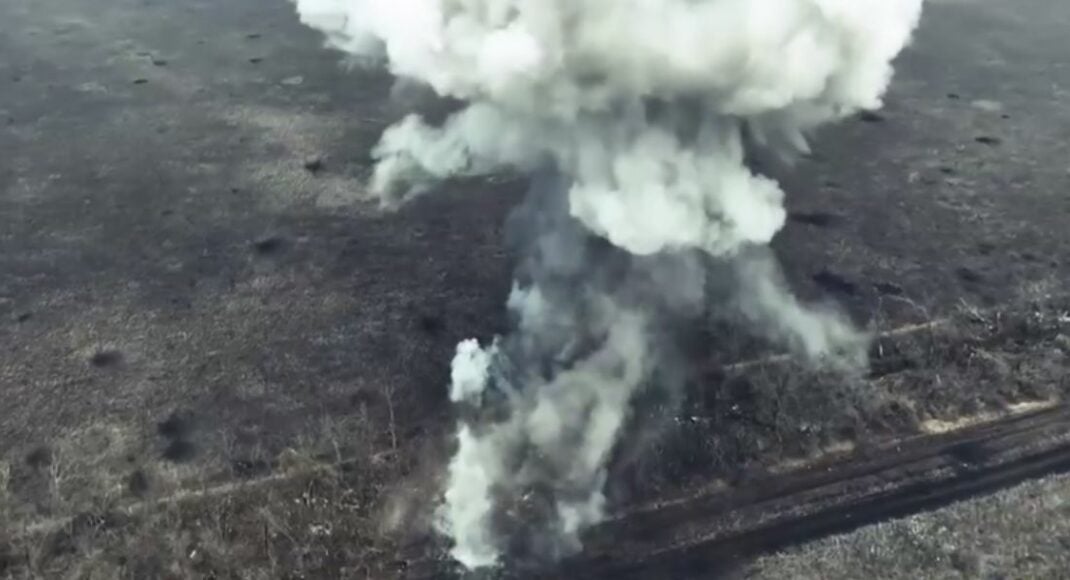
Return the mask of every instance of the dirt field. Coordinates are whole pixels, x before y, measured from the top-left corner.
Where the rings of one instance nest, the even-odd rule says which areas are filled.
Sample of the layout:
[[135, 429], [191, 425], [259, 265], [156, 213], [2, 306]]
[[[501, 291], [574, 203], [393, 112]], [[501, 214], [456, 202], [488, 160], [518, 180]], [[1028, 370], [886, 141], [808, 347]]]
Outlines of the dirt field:
[[[346, 69], [296, 18], [285, 0], [10, 0], [0, 3], [0, 578], [392, 578], [441, 554], [422, 517], [448, 449], [447, 362], [458, 339], [491, 336], [501, 328], [510, 269], [501, 241], [501, 222], [525, 185], [520, 179], [454, 183], [399, 213], [383, 214], [361, 194], [370, 149], [381, 129], [402, 112], [385, 74]], [[862, 452], [898, 437], [953, 429], [963, 416], [999, 416], [1015, 405], [1055, 403], [1067, 394], [1070, 220], [1070, 69], [1065, 61], [1070, 5], [1056, 0], [932, 0], [917, 42], [904, 56], [887, 108], [818, 135], [814, 154], [785, 175], [794, 219], [775, 244], [800, 295], [839, 303], [878, 334], [873, 375], [853, 385], [805, 374], [737, 335], [710, 330], [683, 411], [644, 408], [663, 435], [622, 451], [610, 493], [621, 511], [710, 488], [735, 489], [827, 456]]]

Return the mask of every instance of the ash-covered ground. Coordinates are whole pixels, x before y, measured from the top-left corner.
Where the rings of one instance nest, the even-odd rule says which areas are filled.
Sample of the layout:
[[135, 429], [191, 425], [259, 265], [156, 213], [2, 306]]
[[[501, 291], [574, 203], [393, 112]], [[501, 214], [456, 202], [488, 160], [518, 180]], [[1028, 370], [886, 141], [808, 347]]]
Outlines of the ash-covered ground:
[[[511, 269], [501, 238], [503, 218], [527, 185], [519, 178], [459, 181], [395, 213], [383, 213], [362, 191], [370, 167], [369, 152], [383, 128], [402, 114], [387, 75], [346, 68], [284, 1], [7, 0], [0, 7], [0, 492], [0, 575], [78, 573], [104, 578], [239, 572], [247, 577], [396, 575], [428, 546], [404, 543], [415, 528], [407, 498], [435, 493], [431, 476], [449, 454], [448, 361], [458, 340], [501, 332]], [[768, 454], [793, 458], [862, 437], [916, 430], [925, 422], [1065, 393], [1065, 310], [1057, 299], [1070, 277], [1070, 168], [1070, 65], [1066, 61], [1070, 6], [1058, 1], [932, 0], [913, 46], [901, 56], [886, 108], [819, 133], [812, 156], [780, 169], [792, 214], [789, 227], [774, 241], [795, 290], [805, 298], [835, 300], [877, 331], [952, 317], [963, 322], [942, 344], [971, 344], [988, 356], [902, 347], [904, 363], [872, 393], [829, 399], [805, 389], [802, 412], [786, 414], [791, 437], [768, 426], [775, 410], [761, 402], [776, 390], [751, 377], [749, 387], [726, 388], [719, 370], [707, 382], [717, 414], [682, 413], [680, 423], [730, 447], [719, 464], [705, 458], [686, 473], [738, 482]], [[1007, 378], [977, 393], [977, 383], [933, 371], [968, 359]], [[1005, 311], [1026, 321], [1021, 337], [967, 324]], [[723, 336], [711, 338], [709, 360], [727, 363], [755, 348]], [[656, 475], [614, 491], [621, 500], [650, 499], [668, 488]], [[999, 365], [1016, 352], [1033, 374]], [[899, 391], [886, 383], [912, 376]], [[800, 449], [776, 451], [784, 438]]]

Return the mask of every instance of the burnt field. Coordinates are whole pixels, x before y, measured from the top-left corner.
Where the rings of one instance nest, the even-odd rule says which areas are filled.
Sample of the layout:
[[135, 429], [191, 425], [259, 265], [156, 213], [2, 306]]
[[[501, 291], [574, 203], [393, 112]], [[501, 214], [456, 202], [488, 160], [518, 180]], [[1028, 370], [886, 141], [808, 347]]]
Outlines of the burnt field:
[[[298, 23], [287, 1], [11, 0], [0, 4], [0, 578], [444, 578], [453, 572], [429, 526], [427, 508], [439, 489], [454, 420], [447, 403], [448, 361], [458, 340], [501, 332], [512, 267], [500, 225], [527, 185], [518, 178], [458, 181], [398, 212], [384, 213], [363, 194], [372, 144], [403, 109], [389, 76], [344, 67], [344, 59]], [[885, 108], [820, 133], [811, 155], [782, 172], [792, 220], [774, 244], [795, 291], [810, 300], [836, 302], [875, 334], [869, 375], [852, 382], [808, 371], [717, 320], [697, 332], [686, 393], [679, 405], [642, 404], [633, 419], [647, 427], [620, 447], [608, 489], [615, 516], [590, 534], [587, 554], [552, 572], [582, 577], [714, 577], [768, 551], [1065, 470], [1065, 401], [1070, 384], [1070, 263], [1070, 146], [1070, 72], [1065, 61], [1070, 5], [1053, 1], [932, 0], [914, 45], [903, 55]]]

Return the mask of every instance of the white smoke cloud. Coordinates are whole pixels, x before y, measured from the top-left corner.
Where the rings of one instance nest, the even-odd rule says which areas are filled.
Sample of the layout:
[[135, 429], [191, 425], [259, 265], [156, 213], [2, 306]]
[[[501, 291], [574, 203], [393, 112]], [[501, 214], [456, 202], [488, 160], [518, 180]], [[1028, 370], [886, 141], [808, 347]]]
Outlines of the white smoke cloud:
[[[579, 532], [603, 518], [605, 503], [602, 493], [606, 464], [628, 413], [629, 400], [650, 372], [645, 319], [641, 314], [601, 297], [591, 304], [600, 310], [584, 326], [605, 332], [605, 342], [578, 363], [546, 380], [525, 375], [522, 384], [510, 384], [507, 379], [499, 379], [495, 386], [508, 396], [509, 418], [483, 426], [480, 432], [463, 423], [458, 433], [458, 450], [450, 464], [444, 504], [440, 510], [440, 529], [454, 539], [453, 558], [472, 569], [497, 563], [504, 544], [496, 531], [497, 504], [524, 504], [539, 487], [551, 486], [553, 517], [540, 525], [542, 556], [560, 556], [579, 549]], [[454, 376], [486, 376], [487, 367], [466, 348], [459, 348], [453, 363]], [[520, 308], [521, 326], [546, 324], [542, 308], [529, 309], [531, 295], [528, 300], [514, 299], [511, 303]], [[479, 368], [472, 372], [473, 360]]]
[[[495, 564], [510, 547], [502, 519], [537, 494], [554, 506], [537, 527], [550, 544], [539, 548], [555, 556], [578, 548], [578, 533], [603, 517], [605, 468], [635, 393], [652, 377], [658, 347], [648, 334], [660, 311], [692, 312], [704, 293], [698, 265], [679, 255], [696, 251], [733, 264], [739, 289], [733, 306], [760, 331], [815, 361], [834, 359], [846, 367], [864, 363], [864, 337], [839, 316], [798, 303], [780, 278], [775, 261], [759, 251], [785, 225], [784, 194], [776, 182], [751, 171], [744, 162], [744, 134], [766, 144], [805, 150], [806, 132], [861, 110], [878, 108], [892, 74], [892, 60], [908, 42], [920, 16], [922, 0], [295, 0], [302, 21], [325, 33], [329, 45], [387, 68], [400, 78], [428, 85], [438, 94], [468, 103], [437, 127], [411, 115], [386, 131], [374, 152], [378, 162], [370, 187], [388, 206], [404, 202], [445, 178], [506, 170], [534, 172], [550, 166], [561, 178], [554, 186], [536, 185], [527, 209], [515, 220], [529, 230], [521, 242], [522, 273], [508, 304], [518, 321], [515, 333], [483, 350], [474, 341], [460, 344], [453, 364], [451, 401], [474, 410], [461, 424], [441, 514], [441, 528], [454, 541], [453, 557], [472, 568]], [[590, 251], [591, 237], [606, 239], [634, 262], [622, 269]], [[692, 273], [663, 278], [662, 262]]]
[[489, 377], [489, 370], [495, 351], [493, 347], [487, 350], [481, 349], [477, 340], [467, 340], [462, 342], [457, 346], [456, 353], [452, 366], [450, 400], [455, 403], [464, 402], [475, 402], [482, 393]]

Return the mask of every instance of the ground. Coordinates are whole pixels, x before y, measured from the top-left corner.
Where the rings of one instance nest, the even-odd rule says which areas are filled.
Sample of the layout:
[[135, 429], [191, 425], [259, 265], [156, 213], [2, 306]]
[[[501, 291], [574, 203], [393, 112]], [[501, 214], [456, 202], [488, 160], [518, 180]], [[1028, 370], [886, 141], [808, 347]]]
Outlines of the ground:
[[835, 536], [759, 559], [738, 577], [754, 580], [765, 579], [883, 578], [888, 580], [1029, 578], [1038, 580], [1066, 578], [1070, 565], [1070, 478], [1064, 475], [1028, 483], [991, 496], [929, 512], [864, 528], [852, 534]]
[[[525, 184], [517, 178], [453, 183], [398, 213], [385, 213], [363, 193], [370, 149], [382, 129], [402, 112], [386, 74], [353, 69], [299, 23], [285, 0], [6, 0], [0, 6], [0, 465], [0, 573], [16, 577], [396, 577], [428, 550], [421, 513], [447, 450], [451, 420], [445, 398], [446, 364], [459, 338], [488, 338], [501, 329], [510, 267], [501, 242], [501, 222]], [[819, 133], [812, 155], [783, 172], [794, 219], [775, 243], [793, 286], [807, 298], [836, 301], [876, 332], [951, 319], [880, 343], [876, 371], [864, 390], [805, 376], [815, 389], [776, 379], [778, 365], [734, 366], [733, 349], [723, 338], [669, 437], [656, 443], [679, 454], [650, 471], [622, 458], [616, 500], [632, 504], [715, 482], [731, 486], [813, 456], [951, 424], [964, 414], [1001, 413], [1016, 403], [1057, 402], [1066, 391], [1066, 303], [1061, 293], [1070, 275], [1070, 195], [1070, 64], [1065, 60], [1070, 5], [1056, 0], [931, 0], [917, 41], [902, 57], [886, 108]], [[681, 451], [674, 438], [706, 447]]]

